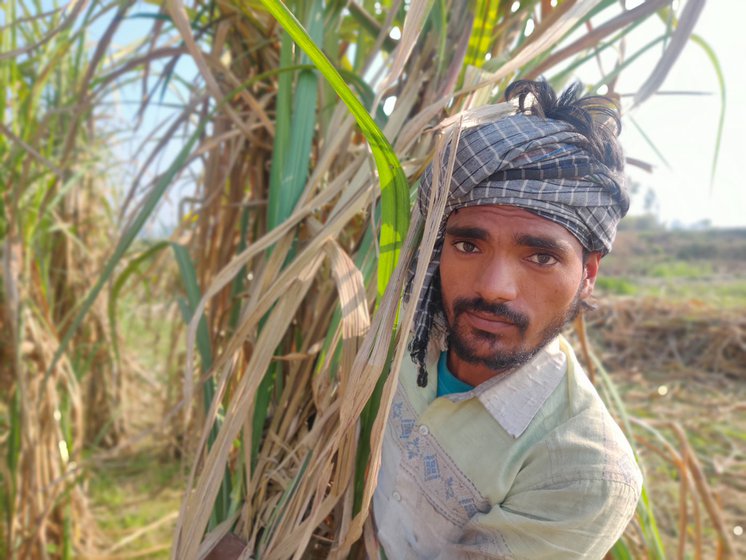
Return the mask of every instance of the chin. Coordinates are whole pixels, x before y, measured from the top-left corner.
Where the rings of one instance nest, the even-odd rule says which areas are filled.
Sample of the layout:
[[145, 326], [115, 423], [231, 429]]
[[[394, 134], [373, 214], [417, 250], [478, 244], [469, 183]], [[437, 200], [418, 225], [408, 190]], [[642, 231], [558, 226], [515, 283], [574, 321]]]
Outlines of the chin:
[[500, 348], [501, 344], [493, 339], [493, 344], [485, 344], [484, 337], [478, 337], [483, 340], [475, 341], [472, 337], [452, 336], [448, 338], [448, 346], [462, 361], [487, 368], [496, 372], [500, 372], [518, 367], [533, 357], [541, 348], [527, 349], [521, 346], [517, 348]]

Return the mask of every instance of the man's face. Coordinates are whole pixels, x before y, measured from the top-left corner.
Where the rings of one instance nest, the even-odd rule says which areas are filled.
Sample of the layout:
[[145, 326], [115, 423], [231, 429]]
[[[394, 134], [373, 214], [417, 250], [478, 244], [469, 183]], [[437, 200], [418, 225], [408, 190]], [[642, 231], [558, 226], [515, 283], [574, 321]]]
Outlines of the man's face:
[[450, 370], [461, 379], [472, 384], [480, 383], [498, 373], [522, 364], [556, 336], [564, 324], [574, 316], [582, 300], [591, 295], [601, 257], [597, 252], [589, 255], [584, 263], [582, 247], [577, 239], [562, 226], [519, 208], [508, 206], [475, 206], [454, 211], [448, 219], [440, 266], [440, 280], [443, 306], [450, 331], [448, 363]]

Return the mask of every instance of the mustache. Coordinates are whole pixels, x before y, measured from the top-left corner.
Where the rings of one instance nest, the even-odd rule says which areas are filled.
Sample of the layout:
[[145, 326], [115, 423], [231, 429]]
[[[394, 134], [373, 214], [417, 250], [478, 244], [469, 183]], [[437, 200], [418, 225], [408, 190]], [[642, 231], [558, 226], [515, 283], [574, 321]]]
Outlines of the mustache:
[[491, 303], [482, 298], [477, 297], [475, 298], [457, 298], [454, 302], [453, 309], [455, 318], [466, 312], [476, 311], [490, 315], [495, 319], [511, 323], [524, 332], [529, 326], [529, 319], [526, 315], [511, 308], [505, 303]]

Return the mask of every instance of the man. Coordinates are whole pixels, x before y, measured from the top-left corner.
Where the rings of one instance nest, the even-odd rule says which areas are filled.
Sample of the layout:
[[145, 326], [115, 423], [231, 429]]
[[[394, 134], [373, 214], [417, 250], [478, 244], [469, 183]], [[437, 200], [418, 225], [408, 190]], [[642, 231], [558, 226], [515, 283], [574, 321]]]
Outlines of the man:
[[[381, 469], [373, 503], [376, 536], [389, 560], [420, 559], [501, 558], [520, 559], [602, 558], [622, 533], [633, 514], [641, 492], [641, 476], [628, 442], [609, 414], [559, 331], [591, 296], [602, 256], [610, 251], [617, 224], [630, 205], [622, 179], [623, 159], [616, 138], [620, 118], [608, 99], [596, 97], [578, 99], [578, 87], [571, 88], [558, 100], [547, 83], [520, 81], [508, 88], [505, 98], [518, 100], [518, 114], [464, 130], [457, 145], [445, 213], [422, 291], [417, 303], [410, 358], [403, 363], [384, 439]], [[434, 171], [429, 167], [421, 181], [418, 206], [423, 214], [428, 206]]]

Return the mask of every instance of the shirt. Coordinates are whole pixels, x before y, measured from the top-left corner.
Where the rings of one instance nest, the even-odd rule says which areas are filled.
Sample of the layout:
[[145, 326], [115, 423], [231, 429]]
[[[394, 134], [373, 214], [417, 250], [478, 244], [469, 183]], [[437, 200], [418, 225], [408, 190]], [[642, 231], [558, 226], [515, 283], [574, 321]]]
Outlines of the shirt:
[[447, 352], [442, 352], [438, 361], [437, 390], [437, 397], [464, 392], [471, 390], [473, 386], [466, 383], [455, 377], [448, 368], [447, 363]]
[[[429, 559], [528, 559], [601, 558], [620, 536], [633, 514], [641, 492], [642, 478], [630, 446], [579, 365], [569, 344], [560, 337], [541, 350], [533, 359], [514, 372], [488, 380], [470, 391], [436, 398], [436, 383], [423, 388], [416, 387], [417, 367], [408, 359], [403, 363], [384, 436], [381, 469], [372, 504], [378, 540], [390, 560]], [[435, 363], [430, 374], [438, 371]]]

